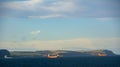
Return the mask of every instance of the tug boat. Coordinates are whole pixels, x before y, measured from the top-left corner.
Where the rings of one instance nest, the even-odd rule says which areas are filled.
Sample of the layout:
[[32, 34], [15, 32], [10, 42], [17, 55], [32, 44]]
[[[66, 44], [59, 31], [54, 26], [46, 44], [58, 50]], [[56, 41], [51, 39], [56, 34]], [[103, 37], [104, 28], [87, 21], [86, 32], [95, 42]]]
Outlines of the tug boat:
[[59, 58], [59, 54], [55, 53], [51, 53], [50, 55], [49, 53], [47, 57], [50, 58]]

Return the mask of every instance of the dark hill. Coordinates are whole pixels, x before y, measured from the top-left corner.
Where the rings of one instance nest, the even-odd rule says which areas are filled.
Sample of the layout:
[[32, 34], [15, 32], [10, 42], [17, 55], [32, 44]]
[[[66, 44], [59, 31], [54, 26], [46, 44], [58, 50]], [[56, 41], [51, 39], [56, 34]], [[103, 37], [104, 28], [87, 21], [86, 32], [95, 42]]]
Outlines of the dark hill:
[[9, 57], [10, 56], [10, 52], [8, 50], [4, 49], [0, 49], [0, 58], [4, 58], [5, 56]]

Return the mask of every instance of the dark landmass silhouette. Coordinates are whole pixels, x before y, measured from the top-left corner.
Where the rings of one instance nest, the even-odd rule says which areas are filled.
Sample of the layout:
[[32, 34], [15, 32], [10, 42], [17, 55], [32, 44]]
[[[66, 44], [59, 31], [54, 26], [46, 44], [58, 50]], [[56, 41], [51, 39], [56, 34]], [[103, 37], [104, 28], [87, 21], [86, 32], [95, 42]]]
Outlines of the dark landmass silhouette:
[[78, 50], [80, 51], [76, 50], [78, 51], [64, 50], [49, 50], [35, 51], [9, 51], [5, 49], [0, 49], [0, 58], [4, 58], [5, 56], [10, 57], [29, 57], [27, 58], [31, 57], [29, 58], [42, 57], [47, 57], [48, 55], [48, 54], [53, 53], [57, 53], [61, 56], [59, 57], [77, 57], [92, 56], [116, 56], [118, 55], [109, 50]]
[[4, 49], [0, 49], [0, 58], [4, 58], [5, 56], [10, 57], [10, 52], [8, 50]]
[[84, 56], [82, 57], [87, 56], [118, 56], [116, 54], [109, 50], [81, 50], [77, 51], [65, 50], [44, 50], [40, 51], [10, 51], [11, 58], [12, 57], [48, 57], [46, 56], [50, 53], [57, 53], [61, 56], [59, 57], [80, 57]]

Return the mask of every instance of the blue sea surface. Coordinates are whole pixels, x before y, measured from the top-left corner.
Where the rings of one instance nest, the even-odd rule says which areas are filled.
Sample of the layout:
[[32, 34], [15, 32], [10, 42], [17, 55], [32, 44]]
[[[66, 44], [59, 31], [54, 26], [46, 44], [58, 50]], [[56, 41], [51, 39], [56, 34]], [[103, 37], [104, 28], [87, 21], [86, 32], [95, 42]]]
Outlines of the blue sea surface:
[[18, 58], [4, 59], [0, 59], [0, 67], [120, 67], [120, 56], [110, 56], [108, 57], [67, 57], [63, 58], [65, 57], [59, 58]]

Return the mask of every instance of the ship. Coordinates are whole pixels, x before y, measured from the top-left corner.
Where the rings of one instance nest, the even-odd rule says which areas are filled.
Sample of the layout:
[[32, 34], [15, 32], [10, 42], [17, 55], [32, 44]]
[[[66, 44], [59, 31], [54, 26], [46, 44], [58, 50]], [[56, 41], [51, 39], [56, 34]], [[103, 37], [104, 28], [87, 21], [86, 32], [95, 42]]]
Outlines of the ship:
[[51, 53], [46, 56], [49, 58], [59, 58], [59, 54], [57, 53]]
[[98, 56], [107, 56], [107, 54], [103, 53], [99, 53]]

